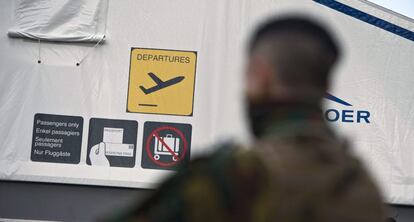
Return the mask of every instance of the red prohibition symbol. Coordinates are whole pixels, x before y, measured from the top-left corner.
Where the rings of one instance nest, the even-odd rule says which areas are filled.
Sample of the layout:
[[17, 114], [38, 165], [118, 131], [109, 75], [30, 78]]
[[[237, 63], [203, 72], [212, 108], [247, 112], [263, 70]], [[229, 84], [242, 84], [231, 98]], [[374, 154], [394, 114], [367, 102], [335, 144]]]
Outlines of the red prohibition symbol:
[[[185, 157], [187, 150], [187, 141], [183, 133], [178, 129], [174, 127], [168, 126], [164, 126], [154, 129], [149, 135], [146, 141], [146, 151], [149, 158], [156, 164], [163, 167], [171, 167], [176, 165], [180, 163]], [[164, 131], [168, 131], [173, 132], [181, 139], [182, 143], [179, 148], [178, 154], [175, 147], [171, 147], [164, 141], [166, 137], [161, 138], [160, 134]], [[166, 148], [167, 151], [166, 154], [172, 157], [170, 162], [166, 161], [164, 162], [160, 160], [160, 155], [156, 154], [155, 150], [151, 151], [151, 143], [153, 139], [158, 140], [162, 147]], [[154, 141], [154, 145], [155, 143], [157, 141]]]

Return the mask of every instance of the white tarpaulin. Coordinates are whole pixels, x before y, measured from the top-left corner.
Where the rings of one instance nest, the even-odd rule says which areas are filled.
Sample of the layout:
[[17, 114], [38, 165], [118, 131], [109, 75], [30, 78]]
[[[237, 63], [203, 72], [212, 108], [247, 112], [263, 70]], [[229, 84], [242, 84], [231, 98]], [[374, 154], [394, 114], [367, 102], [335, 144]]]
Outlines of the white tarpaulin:
[[51, 0], [17, 0], [15, 10], [13, 27], [8, 30], [8, 34], [13, 37], [21, 37], [52, 41], [75, 42], [97, 42], [103, 39], [105, 34], [108, 0], [61, 0], [57, 1]]
[[[336, 78], [326, 100], [325, 114], [328, 120], [350, 138], [357, 154], [362, 158], [384, 191], [388, 203], [414, 204], [414, 93], [413, 87], [414, 29], [413, 21], [358, 0], [292, 0], [208, 0], [203, 1], [185, 0], [172, 1], [154, 0], [138, 0], [110, 1], [108, 7], [106, 44], [92, 49], [91, 45], [47, 42], [40, 47], [42, 62], [37, 64], [39, 48], [36, 42], [10, 38], [5, 33], [14, 25], [15, 11], [21, 3], [3, 0], [0, 4], [0, 49], [0, 179], [134, 187], [151, 187], [178, 165], [197, 155], [208, 151], [208, 147], [216, 141], [231, 138], [246, 141], [247, 135], [243, 116], [242, 93], [244, 48], [248, 35], [256, 24], [271, 15], [281, 15], [293, 11], [309, 14], [329, 25], [343, 44], [344, 56], [336, 71]], [[86, 53], [90, 54], [79, 67], [75, 65]]]

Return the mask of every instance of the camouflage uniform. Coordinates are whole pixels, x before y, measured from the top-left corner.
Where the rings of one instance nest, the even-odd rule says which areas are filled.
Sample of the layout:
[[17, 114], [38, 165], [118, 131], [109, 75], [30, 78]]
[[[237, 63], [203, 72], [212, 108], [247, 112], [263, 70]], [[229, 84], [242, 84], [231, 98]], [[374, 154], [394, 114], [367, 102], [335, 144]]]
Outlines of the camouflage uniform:
[[114, 221], [187, 222], [253, 221], [258, 222], [276, 221], [291, 222], [372, 222], [385, 221], [383, 206], [379, 192], [359, 161], [350, 154], [347, 148], [324, 123], [319, 112], [290, 112], [286, 115], [277, 112], [262, 122], [263, 135], [250, 151], [233, 145], [225, 145], [210, 157], [193, 161], [190, 165], [182, 169], [174, 176], [163, 184], [144, 204], [128, 213], [117, 217]]

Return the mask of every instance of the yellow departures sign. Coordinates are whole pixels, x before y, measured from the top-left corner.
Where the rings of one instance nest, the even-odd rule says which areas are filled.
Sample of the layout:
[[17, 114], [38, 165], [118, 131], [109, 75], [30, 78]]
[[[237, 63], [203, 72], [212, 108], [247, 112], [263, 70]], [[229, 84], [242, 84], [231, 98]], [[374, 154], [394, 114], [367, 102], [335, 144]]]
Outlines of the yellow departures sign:
[[197, 53], [189, 51], [181, 51], [154, 49], [132, 48], [131, 52], [130, 71], [127, 110], [129, 112], [172, 115], [192, 116], [193, 112], [195, 81], [197, 57]]

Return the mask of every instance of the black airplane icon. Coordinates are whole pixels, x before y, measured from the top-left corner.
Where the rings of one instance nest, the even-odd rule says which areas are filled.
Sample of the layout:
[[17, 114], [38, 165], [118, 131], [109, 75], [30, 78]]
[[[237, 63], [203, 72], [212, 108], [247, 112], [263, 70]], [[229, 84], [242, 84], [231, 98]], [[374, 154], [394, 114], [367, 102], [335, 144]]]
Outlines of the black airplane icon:
[[166, 81], [163, 81], [159, 78], [153, 73], [148, 73], [148, 74], [156, 84], [155, 86], [148, 89], [141, 85], [141, 86], [138, 87], [146, 94], [149, 94], [160, 90], [167, 87], [177, 84], [183, 80], [184, 80], [185, 77], [183, 76], [179, 76]]

